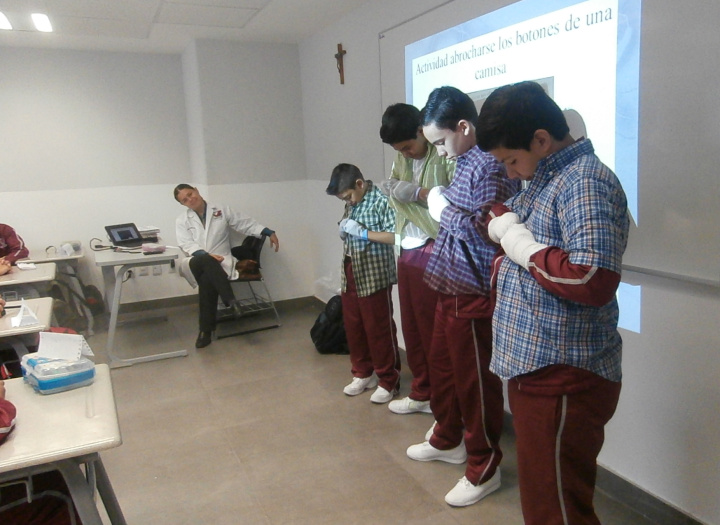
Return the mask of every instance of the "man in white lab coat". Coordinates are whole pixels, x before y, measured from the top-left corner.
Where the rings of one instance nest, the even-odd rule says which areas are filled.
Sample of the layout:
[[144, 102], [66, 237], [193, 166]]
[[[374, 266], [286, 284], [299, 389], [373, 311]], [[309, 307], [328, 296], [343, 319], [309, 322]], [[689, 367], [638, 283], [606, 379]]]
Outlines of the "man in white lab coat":
[[239, 308], [228, 280], [237, 278], [236, 259], [231, 255], [230, 233], [235, 231], [244, 235], [258, 237], [266, 234], [275, 253], [279, 248], [279, 241], [275, 232], [261, 225], [252, 218], [236, 212], [226, 205], [212, 204], [206, 202], [195, 187], [185, 184], [179, 184], [174, 191], [175, 200], [187, 208], [176, 220], [176, 233], [178, 245], [189, 256], [180, 263], [180, 273], [194, 287], [199, 286], [199, 334], [195, 345], [197, 349], [210, 345], [215, 327], [218, 296], [227, 307]]

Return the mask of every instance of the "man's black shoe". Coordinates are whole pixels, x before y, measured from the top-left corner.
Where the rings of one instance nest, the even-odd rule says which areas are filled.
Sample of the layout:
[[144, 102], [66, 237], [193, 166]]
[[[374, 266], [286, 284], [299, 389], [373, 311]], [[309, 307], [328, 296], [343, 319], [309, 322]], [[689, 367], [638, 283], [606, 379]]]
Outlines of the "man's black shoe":
[[206, 332], [200, 331], [195, 344], [195, 348], [203, 348], [207, 346], [211, 343], [211, 332]]

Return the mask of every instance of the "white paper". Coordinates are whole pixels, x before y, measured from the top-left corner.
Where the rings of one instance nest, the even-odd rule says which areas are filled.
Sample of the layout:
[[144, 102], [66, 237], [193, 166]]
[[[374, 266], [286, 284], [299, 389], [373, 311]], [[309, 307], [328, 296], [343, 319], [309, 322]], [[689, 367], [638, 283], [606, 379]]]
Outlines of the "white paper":
[[36, 269], [36, 264], [34, 263], [21, 262], [17, 262], [16, 265], [18, 269], [23, 270], [31, 270]]
[[15, 328], [23, 326], [29, 326], [39, 324], [36, 314], [26, 305], [24, 299], [21, 302], [21, 306], [18, 313], [10, 319], [11, 323], [11, 326]]
[[50, 332], [40, 332], [40, 336], [37, 355], [50, 358], [69, 360], [77, 360], [84, 356], [94, 356], [93, 352], [82, 335], [78, 334], [69, 334]]

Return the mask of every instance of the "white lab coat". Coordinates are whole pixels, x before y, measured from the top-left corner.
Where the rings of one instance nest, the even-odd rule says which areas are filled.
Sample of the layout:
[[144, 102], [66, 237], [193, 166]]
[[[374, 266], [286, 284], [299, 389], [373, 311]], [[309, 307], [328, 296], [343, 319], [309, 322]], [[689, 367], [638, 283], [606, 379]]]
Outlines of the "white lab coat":
[[193, 288], [198, 286], [189, 267], [189, 262], [192, 254], [198, 250], [204, 250], [208, 253], [224, 256], [221, 265], [230, 279], [235, 279], [239, 276], [235, 266], [236, 260], [231, 254], [231, 246], [230, 235], [232, 230], [247, 236], [261, 237], [264, 227], [252, 218], [234, 211], [229, 206], [207, 203], [206, 226], [203, 227], [201, 220], [196, 212], [188, 208], [176, 219], [176, 233], [178, 245], [188, 257], [184, 258], [179, 264], [179, 272]]

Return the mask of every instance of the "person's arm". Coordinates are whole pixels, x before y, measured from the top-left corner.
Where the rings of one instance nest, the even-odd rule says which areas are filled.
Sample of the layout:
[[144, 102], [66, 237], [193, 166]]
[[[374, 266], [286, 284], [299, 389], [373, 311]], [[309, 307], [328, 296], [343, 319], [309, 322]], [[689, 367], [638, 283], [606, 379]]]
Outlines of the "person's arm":
[[253, 218], [235, 210], [229, 206], [222, 206], [222, 210], [226, 217], [227, 225], [234, 231], [246, 236], [260, 237], [265, 229], [265, 227], [259, 223]]
[[13, 428], [15, 423], [16, 409], [12, 403], [5, 399], [5, 389], [4, 382], [0, 379], [0, 444], [2, 443]]
[[360, 238], [369, 241], [378, 243], [391, 245], [395, 244], [395, 232], [375, 231], [371, 231], [353, 219], [343, 219], [340, 224], [340, 230], [351, 236]]
[[4, 239], [6, 245], [4, 259], [14, 265], [17, 260], [28, 257], [29, 252], [23, 240], [16, 232], [13, 228], [7, 225], [2, 225], [0, 233]]
[[619, 273], [601, 267], [574, 264], [569, 261], [570, 254], [557, 247], [548, 247], [534, 254], [531, 258], [529, 272], [543, 288], [557, 296], [576, 302], [593, 306], [603, 306], [612, 300], [618, 288], [621, 278]]
[[[385, 195], [390, 196], [404, 203], [420, 201], [420, 195], [423, 194], [423, 188], [416, 184], [411, 182], [399, 180], [395, 178], [391, 178], [383, 181], [379, 185], [381, 190]], [[426, 199], [428, 190], [424, 190], [425, 201]]]
[[[402, 180], [405, 170], [411, 170], [412, 163], [398, 153], [397, 159], [393, 163], [390, 178], [380, 182], [379, 187], [382, 193], [399, 201], [405, 203], [419, 201], [419, 196], [422, 192], [422, 188], [417, 184], [413, 182]], [[426, 199], [427, 193], [427, 189], [424, 193]]]
[[[570, 261], [571, 253], [556, 246], [549, 246], [537, 242], [534, 236], [523, 223], [514, 223], [504, 230], [500, 242], [506, 255], [518, 264], [526, 268], [532, 277], [547, 291], [561, 298], [592, 306], [603, 306], [613, 299], [619, 285], [621, 277], [619, 272], [593, 265], [575, 264]], [[490, 220], [489, 231], [495, 231], [503, 215], [513, 212], [503, 205], [494, 206], [490, 215], [497, 217]], [[583, 248], [578, 246], [576, 250], [593, 250], [597, 248], [587, 246]], [[579, 223], [597, 223], [597, 221], [586, 218]], [[576, 237], [583, 237], [583, 232], [571, 232]], [[594, 236], [585, 236], [590, 240]]]
[[[487, 219], [491, 209], [495, 204], [504, 202], [514, 194], [514, 183], [508, 180], [501, 165], [492, 161], [488, 161], [476, 167], [472, 175], [473, 179], [473, 193], [470, 197], [472, 200], [469, 205], [472, 211], [455, 205], [451, 203], [442, 210], [440, 224], [456, 238], [470, 243], [477, 242], [490, 242], [487, 229]], [[428, 202], [431, 208], [432, 200], [433, 188]]]
[[266, 227], [264, 228], [262, 233], [268, 237], [271, 247], [276, 253], [279, 249], [279, 240], [275, 232]]
[[356, 237], [372, 242], [391, 245], [396, 244], [395, 224], [396, 218], [395, 211], [390, 204], [387, 198], [382, 198], [377, 201], [374, 206], [374, 210], [378, 218], [376, 230], [369, 230], [362, 224], [352, 219], [346, 218], [341, 221], [340, 226], [341, 230], [351, 236]]
[[176, 236], [178, 245], [187, 255], [195, 255], [199, 252], [206, 253], [203, 246], [201, 246], [195, 238], [194, 232], [194, 228], [188, 225], [187, 214], [184, 213], [176, 219]]

